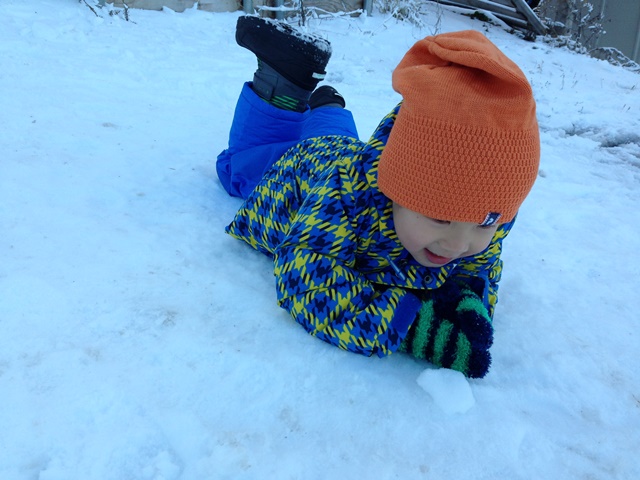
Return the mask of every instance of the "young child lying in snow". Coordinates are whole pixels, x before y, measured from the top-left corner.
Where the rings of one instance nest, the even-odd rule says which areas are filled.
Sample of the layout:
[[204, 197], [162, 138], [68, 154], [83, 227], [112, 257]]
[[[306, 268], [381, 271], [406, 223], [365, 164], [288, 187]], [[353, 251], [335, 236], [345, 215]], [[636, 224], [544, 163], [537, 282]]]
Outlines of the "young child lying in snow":
[[331, 52], [330, 43], [319, 37], [298, 32], [285, 23], [244, 15], [237, 20], [236, 41], [256, 55], [259, 64], [252, 82], [245, 83], [236, 107], [228, 147], [217, 158], [217, 173], [227, 193], [246, 199], [226, 232], [273, 258], [279, 304], [312, 335], [341, 348], [365, 355], [387, 356], [398, 350], [475, 378], [486, 376], [491, 360], [489, 349], [493, 340], [492, 318], [502, 266], [501, 245], [535, 180], [539, 163], [540, 141], [531, 87], [521, 70], [481, 33], [470, 31], [442, 34], [420, 40], [408, 51], [393, 73], [392, 85], [404, 98], [381, 122], [367, 144], [359, 140], [353, 118], [340, 94], [330, 86], [315, 87], [323, 77]]

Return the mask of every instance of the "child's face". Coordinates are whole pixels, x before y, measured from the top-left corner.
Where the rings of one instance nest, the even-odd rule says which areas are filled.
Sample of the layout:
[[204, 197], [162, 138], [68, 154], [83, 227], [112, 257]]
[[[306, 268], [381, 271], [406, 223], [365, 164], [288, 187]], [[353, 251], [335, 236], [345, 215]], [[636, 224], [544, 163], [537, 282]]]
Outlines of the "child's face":
[[417, 262], [428, 267], [437, 267], [446, 264], [459, 258], [477, 254], [486, 249], [490, 243], [498, 225], [488, 226], [482, 226], [472, 223], [452, 222], [429, 218], [399, 205], [394, 202], [393, 207], [393, 214], [395, 229], [401, 243]]

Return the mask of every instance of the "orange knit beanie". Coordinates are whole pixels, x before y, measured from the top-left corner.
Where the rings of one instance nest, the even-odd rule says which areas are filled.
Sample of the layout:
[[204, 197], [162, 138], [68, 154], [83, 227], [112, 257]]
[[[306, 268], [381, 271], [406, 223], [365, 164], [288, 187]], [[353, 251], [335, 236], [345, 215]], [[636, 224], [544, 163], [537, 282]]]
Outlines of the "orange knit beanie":
[[531, 88], [522, 71], [481, 33], [472, 30], [431, 36], [419, 41], [409, 50], [393, 73], [393, 86], [404, 98], [379, 163], [378, 182], [380, 190], [389, 198], [404, 207], [431, 218], [487, 225], [511, 221], [532, 187], [537, 175], [540, 155], [540, 144], [535, 104]]

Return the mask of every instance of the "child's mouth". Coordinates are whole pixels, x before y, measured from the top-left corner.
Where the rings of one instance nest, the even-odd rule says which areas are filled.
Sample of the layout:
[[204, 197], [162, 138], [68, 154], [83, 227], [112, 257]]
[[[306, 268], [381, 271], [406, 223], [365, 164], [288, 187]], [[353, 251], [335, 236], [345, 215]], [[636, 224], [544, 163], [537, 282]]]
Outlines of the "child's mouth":
[[429, 262], [434, 264], [441, 265], [448, 263], [453, 260], [452, 258], [444, 257], [437, 255], [429, 250], [425, 248], [424, 250], [427, 258]]

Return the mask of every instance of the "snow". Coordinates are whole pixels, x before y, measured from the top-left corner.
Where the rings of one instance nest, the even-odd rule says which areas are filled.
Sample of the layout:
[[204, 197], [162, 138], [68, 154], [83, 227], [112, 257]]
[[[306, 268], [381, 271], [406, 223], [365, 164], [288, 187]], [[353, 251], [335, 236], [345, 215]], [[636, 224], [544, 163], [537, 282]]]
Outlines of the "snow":
[[425, 369], [418, 377], [416, 381], [429, 395], [438, 406], [447, 414], [465, 413], [475, 405], [475, 399], [469, 383], [462, 373], [453, 370], [443, 369]]
[[550, 478], [635, 480], [640, 477], [640, 352], [638, 298], [640, 285], [640, 76], [598, 60], [520, 38], [437, 5], [427, 6], [423, 30], [374, 12], [372, 17], [313, 20], [308, 28], [330, 40], [334, 49], [326, 81], [344, 94], [364, 140], [400, 97], [390, 89], [390, 72], [413, 42], [429, 34], [470, 28], [482, 30], [518, 63], [531, 80], [538, 103], [543, 155], [540, 176], [505, 244], [501, 299], [496, 311], [492, 370], [485, 379], [470, 381], [399, 354], [382, 360], [346, 353], [308, 336], [277, 305], [270, 261], [222, 232], [241, 202], [225, 194], [215, 176], [215, 155], [224, 148], [240, 85], [252, 75], [256, 60], [234, 42], [235, 13], [129, 11], [131, 22], [98, 9], [102, 19], [77, 0], [5, 0], [0, 3], [0, 443], [0, 480], [185, 479], [533, 479]]

